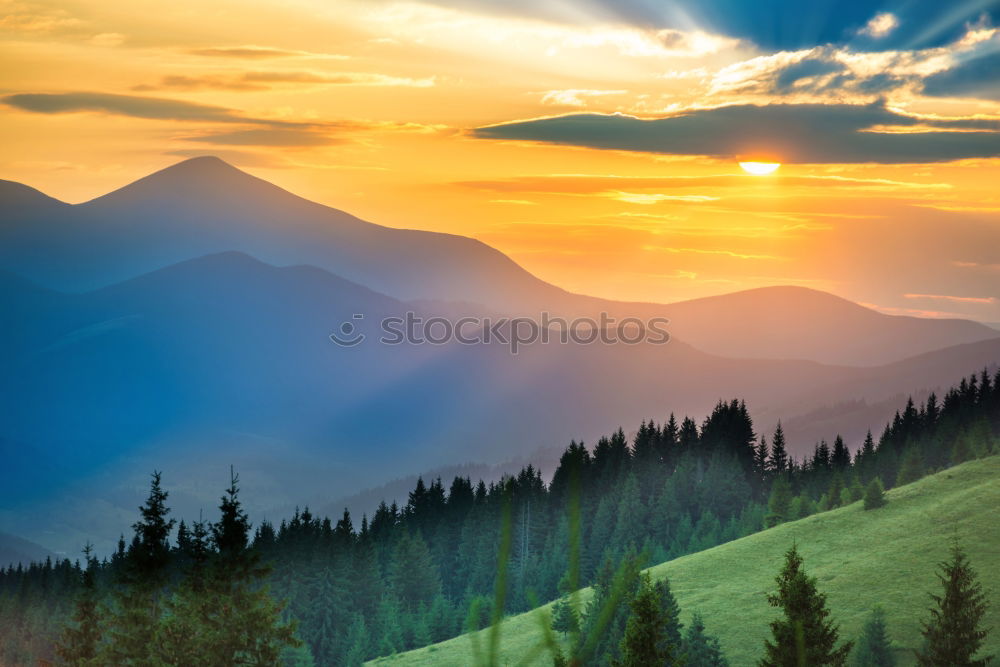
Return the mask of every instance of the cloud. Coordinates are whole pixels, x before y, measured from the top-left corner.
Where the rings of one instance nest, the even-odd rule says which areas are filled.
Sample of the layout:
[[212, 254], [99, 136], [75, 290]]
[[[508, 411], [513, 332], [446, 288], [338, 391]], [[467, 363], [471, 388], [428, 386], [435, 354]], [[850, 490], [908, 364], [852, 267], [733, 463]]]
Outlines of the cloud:
[[206, 105], [172, 99], [91, 92], [75, 92], [71, 93], [23, 93], [4, 96], [0, 99], [4, 104], [25, 111], [46, 114], [54, 114], [78, 112], [100, 112], [149, 119], [184, 120], [220, 122], [247, 122], [232, 110], [222, 107]]
[[[688, 177], [634, 177], [590, 175], [548, 175], [526, 176], [497, 180], [456, 182], [455, 185], [488, 192], [584, 195], [601, 193], [653, 191], [660, 194], [663, 190], [684, 189], [703, 189], [715, 192], [729, 188], [746, 188], [748, 183], [748, 175], [740, 174]], [[784, 175], [781, 181], [784, 187], [843, 188], [877, 190], [950, 190], [952, 185], [947, 184], [901, 181], [879, 178], [853, 178], [836, 175], [820, 175], [790, 176]]]
[[863, 28], [858, 31], [859, 35], [870, 37], [876, 39], [884, 38], [894, 31], [899, 25], [899, 20], [897, 16], [889, 12], [883, 12], [875, 15]]
[[307, 83], [341, 85], [386, 87], [431, 87], [435, 85], [434, 77], [416, 79], [407, 77], [400, 77], [377, 73], [351, 72], [345, 72], [329, 74], [306, 71], [268, 71], [266, 72], [247, 72], [242, 76], [242, 80], [249, 83], [263, 82], [268, 83]]
[[930, 96], [979, 98], [983, 99], [1000, 100], [1000, 48], [1000, 36], [991, 41], [987, 47], [973, 54], [948, 70], [931, 75], [924, 80], [923, 93]]
[[310, 71], [296, 70], [294, 71], [249, 71], [238, 75], [224, 74], [209, 74], [197, 76], [177, 75], [164, 76], [157, 84], [144, 84], [133, 87], [134, 91], [152, 91], [165, 89], [192, 90], [208, 89], [238, 91], [255, 91], [270, 90], [274, 84], [339, 85], [383, 87], [410, 87], [423, 88], [435, 86], [435, 77], [417, 79], [405, 77], [398, 77], [377, 73], [364, 73], [352, 72], [328, 74]]
[[773, 84], [778, 91], [786, 91], [807, 80], [812, 80], [832, 74], [845, 72], [846, 67], [841, 63], [817, 57], [810, 57], [789, 65], [776, 71]]
[[317, 56], [336, 59], [346, 59], [350, 57], [338, 54], [323, 54], [306, 51], [248, 45], [247, 46], [199, 48], [188, 50], [190, 54], [204, 57], [254, 60], [299, 57], [313, 57]]
[[960, 38], [968, 24], [984, 16], [995, 24], [1000, 17], [1000, 0], [959, 0], [955, 2], [918, 2], [900, 3], [896, 0], [815, 0], [805, 3], [800, 0], [769, 0], [763, 3], [740, 0], [676, 0], [672, 2], [650, 2], [646, 0], [576, 0], [572, 2], [538, 2], [534, 0], [431, 0], [434, 4], [483, 13], [524, 16], [573, 24], [592, 22], [627, 24], [653, 30], [669, 29], [687, 31], [697, 30], [749, 41], [766, 50], [787, 50], [860, 41], [869, 49], [923, 48], [943, 45]]
[[587, 98], [627, 94], [626, 90], [605, 90], [583, 89], [563, 89], [561, 90], [551, 90], [544, 93], [541, 100], [542, 104], [556, 106], [586, 107], [588, 104]]
[[327, 145], [341, 141], [329, 136], [320, 131], [310, 128], [257, 128], [184, 137], [183, 140], [215, 144], [216, 145], [243, 146], [294, 147], [305, 147]]
[[[919, 163], [949, 161], [965, 158], [1000, 156], [1000, 121], [977, 119], [928, 120], [896, 113], [880, 102], [867, 105], [778, 104], [767, 106], [741, 105], [689, 111], [657, 119], [644, 119], [623, 115], [579, 114], [514, 122], [474, 129], [472, 135], [483, 139], [522, 140], [595, 148], [679, 155], [699, 155], [723, 159], [754, 158], [790, 163]], [[902, 133], [871, 131], [883, 127], [909, 127], [916, 131]]]
[[996, 297], [973, 297], [933, 294], [925, 294], [907, 293], [902, 296], [907, 299], [930, 300], [942, 300], [960, 303], [989, 304], [994, 304], [1000, 302]]

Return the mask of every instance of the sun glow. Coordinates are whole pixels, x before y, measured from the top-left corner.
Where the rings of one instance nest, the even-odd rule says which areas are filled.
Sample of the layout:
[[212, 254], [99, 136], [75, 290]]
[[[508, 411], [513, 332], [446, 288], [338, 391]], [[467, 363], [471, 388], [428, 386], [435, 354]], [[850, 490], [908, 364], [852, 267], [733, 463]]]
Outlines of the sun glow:
[[773, 173], [781, 166], [780, 163], [758, 162], [740, 162], [739, 166], [746, 172], [753, 175], [767, 175]]

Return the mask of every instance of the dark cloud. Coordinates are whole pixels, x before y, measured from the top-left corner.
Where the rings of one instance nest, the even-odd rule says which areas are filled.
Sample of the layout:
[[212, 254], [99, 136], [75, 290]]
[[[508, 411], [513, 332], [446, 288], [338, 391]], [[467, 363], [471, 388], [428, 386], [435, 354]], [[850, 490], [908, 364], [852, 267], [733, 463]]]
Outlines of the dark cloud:
[[[436, 4], [496, 13], [526, 15], [574, 23], [584, 16], [599, 20], [611, 20], [656, 29], [669, 28], [687, 30], [694, 28], [751, 41], [767, 50], [800, 49], [818, 45], [850, 43], [858, 49], [872, 50], [924, 48], [950, 43], [963, 34], [967, 24], [985, 17], [995, 23], [1000, 19], [1000, 0], [970, 0], [902, 2], [895, 0], [765, 0], [676, 0], [672, 2], [651, 2], [647, 0], [578, 0], [574, 2], [551, 3], [534, 0], [433, 0]], [[887, 34], [879, 37], [858, 34], [874, 16], [887, 12], [898, 16], [898, 25]]]
[[1000, 50], [977, 57], [971, 58], [946, 71], [935, 74], [924, 80], [924, 94], [932, 96], [963, 97], [1000, 100]]
[[137, 118], [223, 122], [247, 122], [231, 110], [223, 107], [212, 106], [171, 99], [89, 92], [71, 93], [26, 93], [7, 95], [0, 99], [6, 105], [26, 111], [47, 114], [54, 114], [89, 111], [123, 115]]
[[173, 99], [91, 92], [74, 93], [21, 93], [0, 97], [0, 103], [25, 111], [46, 114], [56, 114], [80, 112], [99, 112], [145, 119], [229, 123], [293, 130], [311, 131], [320, 129], [325, 124], [249, 117], [229, 108], [205, 105]]
[[[1000, 156], [1000, 121], [982, 120], [927, 121], [895, 113], [878, 103], [869, 105], [822, 105], [818, 104], [761, 106], [743, 105], [693, 111], [663, 118], [646, 120], [622, 115], [579, 114], [478, 128], [472, 133], [479, 138], [535, 141], [596, 148], [684, 155], [702, 155], [720, 158], [767, 158], [786, 162], [809, 163], [917, 163], [947, 161], [964, 158]], [[864, 131], [879, 126], [910, 126], [931, 125], [938, 131], [893, 133]]]

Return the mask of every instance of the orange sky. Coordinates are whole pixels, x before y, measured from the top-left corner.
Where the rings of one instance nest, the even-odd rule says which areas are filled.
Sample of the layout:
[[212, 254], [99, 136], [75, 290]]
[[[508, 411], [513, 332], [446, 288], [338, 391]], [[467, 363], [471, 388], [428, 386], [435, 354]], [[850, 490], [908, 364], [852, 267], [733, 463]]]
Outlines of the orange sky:
[[[778, 93], [763, 84], [774, 73], [820, 51], [765, 52], [750, 43], [699, 29], [659, 32], [596, 19], [570, 24], [403, 2], [233, 0], [157, 2], [0, 0], [0, 95], [77, 93], [128, 96], [125, 111], [94, 106], [43, 113], [14, 104], [0, 105], [0, 177], [24, 182], [65, 201], [84, 201], [190, 155], [213, 154], [301, 195], [383, 224], [451, 232], [482, 238], [542, 278], [574, 291], [627, 300], [671, 301], [758, 286], [789, 283], [817, 287], [895, 313], [962, 316], [1000, 323], [1000, 159], [972, 159], [930, 164], [786, 164], [772, 176], [748, 176], [730, 159], [607, 150], [472, 137], [472, 128], [515, 120], [585, 111], [652, 117], [731, 104], [884, 102], [901, 113], [930, 117], [1000, 119], [1000, 102], [922, 96], [918, 82], [870, 95], [850, 88], [825, 93], [803, 85]], [[861, 53], [827, 46], [820, 55], [845, 65], [856, 77], [890, 71], [911, 82], [947, 69], [971, 50], [999, 39], [992, 28], [971, 25], [964, 38], [946, 47], [906, 52]], [[164, 112], [163, 99], [187, 104]]]

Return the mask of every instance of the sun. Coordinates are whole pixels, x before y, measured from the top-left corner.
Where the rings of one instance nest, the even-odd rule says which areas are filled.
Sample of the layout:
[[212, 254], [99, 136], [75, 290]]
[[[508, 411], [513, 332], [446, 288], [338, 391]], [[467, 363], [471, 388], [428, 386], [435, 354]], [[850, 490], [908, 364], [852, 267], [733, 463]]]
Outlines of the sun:
[[743, 170], [750, 174], [761, 176], [770, 174], [776, 171], [781, 166], [780, 163], [764, 162], [758, 162], [751, 161], [747, 162], [740, 162], [739, 165]]

